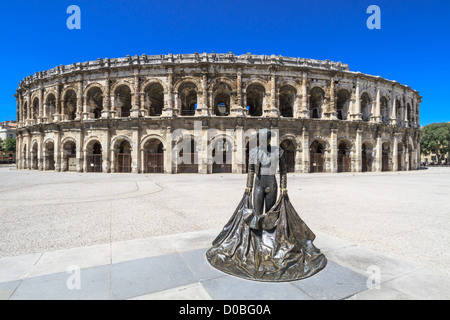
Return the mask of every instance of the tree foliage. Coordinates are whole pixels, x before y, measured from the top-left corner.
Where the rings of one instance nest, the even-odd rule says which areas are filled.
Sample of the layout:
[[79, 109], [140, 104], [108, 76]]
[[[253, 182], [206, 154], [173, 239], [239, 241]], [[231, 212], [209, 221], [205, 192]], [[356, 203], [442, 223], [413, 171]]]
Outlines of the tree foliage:
[[4, 151], [4, 142], [0, 137], [0, 152]]
[[4, 149], [7, 152], [15, 152], [16, 150], [16, 139], [12, 137], [8, 137], [3, 143]]
[[420, 142], [422, 153], [425, 155], [436, 154], [439, 164], [443, 160], [446, 154], [450, 152], [450, 123], [433, 123], [422, 128], [421, 142]]

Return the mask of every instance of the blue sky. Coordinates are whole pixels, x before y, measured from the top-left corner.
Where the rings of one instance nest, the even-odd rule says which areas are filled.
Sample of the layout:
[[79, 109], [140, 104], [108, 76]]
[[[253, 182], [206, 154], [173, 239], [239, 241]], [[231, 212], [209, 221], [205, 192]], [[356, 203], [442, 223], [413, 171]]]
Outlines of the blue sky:
[[[244, 54], [248, 52], [256, 54], [278, 55], [338, 61], [349, 64], [351, 70], [376, 75], [405, 84], [420, 92], [423, 97], [421, 108], [421, 124], [450, 121], [450, 103], [447, 97], [450, 85], [450, 21], [450, 0], [419, 1], [415, 0], [383, 1], [377, 0], [325, 1], [321, 0], [273, 1], [260, 0], [240, 1], [189, 0], [183, 1], [135, 1], [101, 0], [75, 1], [56, 0], [26, 1], [17, 0], [3, 3], [0, 12], [1, 39], [0, 62], [0, 121], [16, 119], [16, 104], [14, 96], [18, 84], [24, 77], [59, 65], [105, 58], [123, 57], [127, 55], [207, 52]], [[81, 8], [81, 30], [70, 30], [66, 27], [67, 7], [74, 4]], [[378, 5], [381, 9], [381, 30], [370, 30], [365, 26], [369, 16], [366, 12], [369, 5]]]

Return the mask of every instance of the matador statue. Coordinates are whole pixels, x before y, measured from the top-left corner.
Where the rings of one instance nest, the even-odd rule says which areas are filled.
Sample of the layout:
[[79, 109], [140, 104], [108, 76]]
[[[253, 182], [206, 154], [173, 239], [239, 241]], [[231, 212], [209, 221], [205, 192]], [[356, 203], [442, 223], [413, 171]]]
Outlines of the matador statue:
[[[312, 276], [324, 268], [327, 263], [327, 259], [313, 243], [315, 235], [297, 214], [289, 199], [287, 191], [287, 173], [284, 154], [283, 150], [276, 146], [271, 146], [272, 132], [268, 129], [260, 129], [257, 134], [257, 146], [251, 149], [249, 155], [249, 166], [246, 190], [243, 197], [231, 218], [214, 241], [212, 246], [206, 253], [207, 259], [212, 266], [226, 273], [249, 280], [278, 282], [299, 280]], [[278, 188], [276, 176], [278, 167], [280, 174], [280, 196], [277, 200]]]

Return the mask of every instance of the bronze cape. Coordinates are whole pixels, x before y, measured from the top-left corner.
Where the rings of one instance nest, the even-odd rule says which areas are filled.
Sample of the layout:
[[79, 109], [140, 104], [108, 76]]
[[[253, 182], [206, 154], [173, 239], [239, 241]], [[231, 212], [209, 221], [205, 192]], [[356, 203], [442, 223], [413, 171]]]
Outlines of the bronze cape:
[[[312, 244], [315, 238], [314, 234], [299, 216], [290, 201], [287, 192], [283, 192], [274, 205], [271, 199], [277, 196], [275, 174], [261, 176], [260, 164], [250, 166], [247, 189], [251, 190], [253, 186], [254, 174], [257, 173], [255, 181], [254, 203], [252, 205], [251, 192], [246, 192], [231, 218], [214, 241], [211, 248], [206, 253], [207, 260], [215, 268], [229, 274], [250, 280], [279, 282], [299, 280], [312, 276], [324, 268], [327, 263], [327, 258]], [[286, 191], [286, 173], [283, 155], [280, 151], [279, 156], [281, 188]], [[261, 212], [262, 204], [266, 200], [272, 203], [265, 213]], [[266, 188], [266, 195], [260, 192], [262, 188]], [[269, 194], [271, 198], [264, 198]]]
[[[300, 218], [290, 202], [288, 195], [282, 195], [271, 210], [259, 217], [246, 214], [251, 205], [250, 194], [245, 194], [232, 217], [215, 240], [212, 247], [206, 253], [207, 259], [212, 266], [228, 274], [251, 280], [283, 282], [303, 279], [314, 275], [326, 266], [327, 258], [311, 243], [315, 238], [314, 234]], [[261, 230], [251, 229], [250, 224], [254, 227], [260, 226]]]

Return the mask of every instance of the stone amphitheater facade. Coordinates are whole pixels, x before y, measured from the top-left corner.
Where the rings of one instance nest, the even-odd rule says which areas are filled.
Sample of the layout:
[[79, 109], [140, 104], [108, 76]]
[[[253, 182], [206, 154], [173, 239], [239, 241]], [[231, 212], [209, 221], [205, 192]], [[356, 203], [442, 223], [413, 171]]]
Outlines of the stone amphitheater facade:
[[[264, 128], [276, 129], [280, 145], [285, 150], [288, 171], [301, 173], [320, 172], [335, 172], [396, 171], [417, 169], [420, 158], [420, 121], [419, 112], [421, 97], [418, 92], [405, 85], [376, 76], [350, 71], [347, 64], [333, 62], [271, 55], [197, 53], [193, 54], [144, 55], [113, 59], [102, 59], [58, 67], [29, 76], [22, 80], [15, 95], [17, 102], [17, 169], [88, 172], [175, 173], [191, 172], [204, 173], [245, 173], [247, 169], [249, 131]], [[192, 148], [189, 154], [181, 154], [195, 160], [193, 164], [179, 163], [179, 139], [174, 139], [174, 132], [183, 129]], [[223, 163], [207, 161], [211, 150], [227, 150]]]

